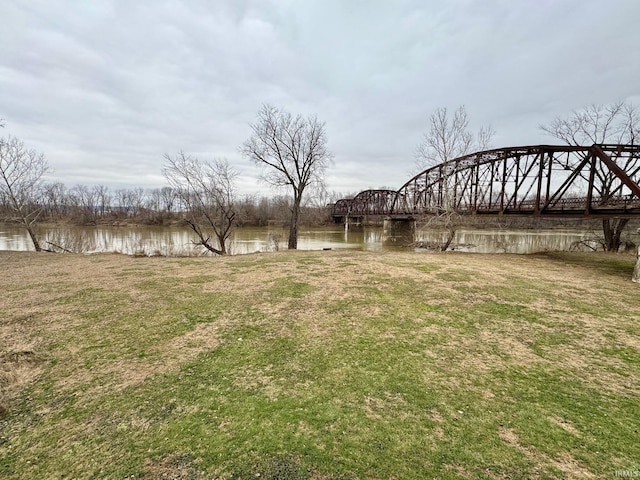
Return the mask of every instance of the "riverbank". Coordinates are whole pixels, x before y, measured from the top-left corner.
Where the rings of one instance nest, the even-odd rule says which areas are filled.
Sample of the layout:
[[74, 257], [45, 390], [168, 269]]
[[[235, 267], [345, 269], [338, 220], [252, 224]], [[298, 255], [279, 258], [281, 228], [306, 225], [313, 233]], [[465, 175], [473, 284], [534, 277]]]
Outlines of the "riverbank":
[[58, 255], [1, 251], [0, 386], [0, 474], [7, 479], [74, 478], [476, 478], [600, 478], [637, 467], [640, 450], [636, 423], [640, 415], [640, 303], [639, 286], [630, 281], [635, 258], [631, 255], [568, 253], [521, 255], [378, 253], [336, 250], [323, 252], [282, 252], [222, 258], [136, 258], [120, 255]]

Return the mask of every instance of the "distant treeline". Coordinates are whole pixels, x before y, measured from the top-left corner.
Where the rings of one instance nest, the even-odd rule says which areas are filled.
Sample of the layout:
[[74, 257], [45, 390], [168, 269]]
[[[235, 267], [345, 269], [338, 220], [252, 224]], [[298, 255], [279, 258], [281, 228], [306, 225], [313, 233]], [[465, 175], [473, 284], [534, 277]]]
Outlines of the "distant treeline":
[[[130, 223], [153, 225], [173, 225], [181, 222], [185, 208], [175, 190], [167, 186], [161, 188], [147, 189], [140, 188], [112, 190], [102, 185], [91, 187], [84, 185], [77, 185], [69, 189], [62, 183], [45, 184], [40, 196], [41, 204], [31, 206], [38, 213], [38, 222], [63, 223], [87, 225]], [[262, 197], [248, 195], [237, 199], [237, 225], [242, 226], [263, 226], [271, 224], [284, 224], [290, 219], [291, 200], [284, 196]], [[330, 209], [318, 199], [314, 204], [306, 205], [302, 210], [303, 224], [323, 224], [331, 222]], [[9, 204], [10, 198], [0, 196], [0, 218], [9, 220], [14, 215], [15, 209]]]

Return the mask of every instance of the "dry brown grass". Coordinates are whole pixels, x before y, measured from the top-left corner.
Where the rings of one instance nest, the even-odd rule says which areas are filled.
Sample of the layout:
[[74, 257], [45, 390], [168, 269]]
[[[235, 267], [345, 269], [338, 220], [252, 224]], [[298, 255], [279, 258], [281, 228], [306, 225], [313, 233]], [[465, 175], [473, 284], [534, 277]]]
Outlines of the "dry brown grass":
[[564, 478], [568, 480], [577, 480], [594, 478], [594, 475], [577, 461], [569, 452], [563, 452], [554, 459], [545, 454], [537, 451], [534, 448], [521, 445], [517, 435], [513, 430], [506, 428], [502, 428], [499, 433], [500, 438], [508, 445], [515, 448], [520, 451], [529, 459], [535, 463], [548, 463], [552, 465], [562, 472]]

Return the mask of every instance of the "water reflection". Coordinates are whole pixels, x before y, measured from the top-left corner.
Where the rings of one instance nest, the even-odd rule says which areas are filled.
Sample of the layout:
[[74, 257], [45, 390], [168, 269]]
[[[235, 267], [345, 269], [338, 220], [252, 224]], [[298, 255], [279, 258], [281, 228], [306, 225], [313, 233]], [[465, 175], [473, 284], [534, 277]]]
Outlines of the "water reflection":
[[[40, 234], [46, 249], [53, 245], [77, 252], [116, 252], [128, 254], [137, 253], [163, 255], [201, 255], [203, 249], [191, 243], [195, 237], [189, 229], [170, 227], [61, 227], [43, 228]], [[532, 253], [542, 251], [569, 250], [573, 244], [586, 238], [589, 233], [570, 230], [495, 230], [461, 229], [456, 233], [452, 246], [456, 250], [481, 253]], [[298, 248], [302, 250], [341, 249], [355, 249], [371, 251], [391, 250], [402, 248], [382, 246], [382, 229], [378, 227], [351, 226], [347, 229], [341, 226], [324, 227], [302, 228], [299, 235]], [[287, 249], [287, 231], [283, 229], [249, 227], [237, 229], [231, 237], [230, 250], [232, 254], [240, 254]], [[0, 250], [34, 250], [25, 230], [14, 226], [0, 226]], [[446, 232], [421, 230], [416, 232], [416, 239], [428, 243], [442, 242]], [[274, 240], [277, 236], [280, 240], [277, 247]]]
[[[497, 230], [461, 229], [456, 232], [452, 245], [453, 249], [460, 251], [480, 253], [516, 253], [521, 254], [548, 251], [568, 251], [579, 242], [593, 236], [593, 233], [570, 230]], [[427, 243], [439, 243], [444, 241], [447, 233], [439, 231], [421, 231], [416, 234], [417, 238]]]

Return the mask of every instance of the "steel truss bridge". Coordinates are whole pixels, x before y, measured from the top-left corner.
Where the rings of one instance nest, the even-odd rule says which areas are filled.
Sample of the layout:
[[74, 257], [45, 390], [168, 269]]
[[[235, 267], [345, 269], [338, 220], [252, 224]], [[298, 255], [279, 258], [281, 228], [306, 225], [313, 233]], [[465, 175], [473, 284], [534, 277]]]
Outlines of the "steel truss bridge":
[[545, 145], [501, 148], [479, 152], [454, 159], [427, 169], [412, 178], [398, 190], [365, 190], [351, 199], [341, 199], [331, 207], [334, 220], [372, 216], [411, 216], [434, 215], [450, 212], [466, 215], [506, 215], [560, 217], [590, 216], [595, 217], [640, 217], [640, 145], [595, 144], [591, 146]]

